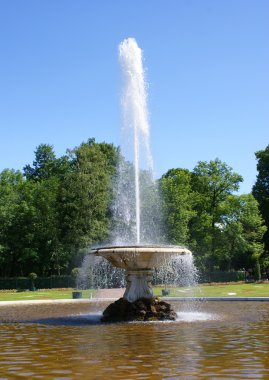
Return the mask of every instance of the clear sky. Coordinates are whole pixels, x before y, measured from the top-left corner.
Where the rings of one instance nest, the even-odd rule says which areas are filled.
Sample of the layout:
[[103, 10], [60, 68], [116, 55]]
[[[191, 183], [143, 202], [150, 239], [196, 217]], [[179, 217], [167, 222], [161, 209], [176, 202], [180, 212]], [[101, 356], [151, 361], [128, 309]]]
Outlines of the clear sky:
[[33, 162], [35, 148], [41, 143], [53, 144], [57, 156], [63, 155], [67, 148], [72, 148], [94, 136], [98, 142], [105, 141], [119, 145], [121, 120], [120, 103], [121, 82], [118, 58], [118, 45], [125, 38], [134, 36], [144, 53], [144, 62], [147, 72], [152, 147], [157, 178], [171, 168], [182, 167], [192, 170], [199, 160], [208, 161], [218, 157], [245, 178], [239, 192], [250, 192], [256, 177], [255, 151], [263, 149], [269, 144], [268, 122], [269, 118], [269, 0], [37, 0], [0, 0], [0, 170], [7, 168], [22, 169], [25, 164]]

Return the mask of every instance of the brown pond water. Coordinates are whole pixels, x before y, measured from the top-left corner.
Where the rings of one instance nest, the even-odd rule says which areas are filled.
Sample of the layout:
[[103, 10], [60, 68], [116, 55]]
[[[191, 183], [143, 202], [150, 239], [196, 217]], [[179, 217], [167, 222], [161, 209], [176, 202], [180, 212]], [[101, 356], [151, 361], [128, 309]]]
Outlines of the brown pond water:
[[37, 320], [33, 318], [25, 322], [0, 323], [0, 379], [111, 379], [225, 379], [269, 379], [269, 302], [214, 302], [210, 301], [199, 305], [196, 311], [190, 311], [181, 303], [175, 304], [178, 311], [179, 320], [175, 322], [113, 324], [105, 325], [99, 323], [96, 314], [86, 313], [69, 316], [65, 314], [57, 317]]

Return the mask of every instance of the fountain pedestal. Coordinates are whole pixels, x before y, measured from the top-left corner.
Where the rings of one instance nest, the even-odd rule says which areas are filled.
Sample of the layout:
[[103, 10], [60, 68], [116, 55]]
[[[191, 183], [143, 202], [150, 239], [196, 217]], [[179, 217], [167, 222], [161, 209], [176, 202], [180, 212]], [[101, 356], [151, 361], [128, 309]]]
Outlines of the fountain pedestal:
[[126, 290], [124, 294], [123, 298], [130, 302], [134, 302], [137, 300], [142, 298], [149, 299], [153, 298], [153, 292], [151, 286], [152, 277], [153, 273], [152, 270], [141, 269], [139, 270], [127, 270], [126, 277]]

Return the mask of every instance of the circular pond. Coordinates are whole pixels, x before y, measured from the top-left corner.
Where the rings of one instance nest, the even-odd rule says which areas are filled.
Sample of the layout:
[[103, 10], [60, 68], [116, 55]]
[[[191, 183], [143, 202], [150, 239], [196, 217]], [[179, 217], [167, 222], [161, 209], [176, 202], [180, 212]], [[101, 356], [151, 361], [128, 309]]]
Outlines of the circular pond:
[[[201, 302], [197, 305], [177, 302], [172, 305], [178, 312], [178, 321], [171, 322], [100, 324], [100, 312], [95, 302], [79, 301], [32, 305], [32, 315], [28, 314], [31, 308], [25, 304], [20, 306], [21, 314], [12, 307], [1, 308], [0, 313], [2, 317], [0, 336], [0, 379], [20, 378], [45, 379], [154, 379], [228, 378], [269, 378], [268, 356], [269, 352], [268, 338], [269, 326], [269, 302]], [[102, 310], [108, 303], [102, 303]]]

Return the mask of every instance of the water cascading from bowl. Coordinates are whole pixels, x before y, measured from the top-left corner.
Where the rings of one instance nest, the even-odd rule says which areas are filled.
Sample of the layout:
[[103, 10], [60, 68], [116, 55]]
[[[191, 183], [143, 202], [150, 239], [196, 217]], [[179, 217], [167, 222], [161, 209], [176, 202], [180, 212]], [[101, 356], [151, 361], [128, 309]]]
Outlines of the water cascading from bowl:
[[151, 299], [153, 296], [151, 285], [153, 270], [161, 266], [167, 259], [171, 259], [179, 255], [191, 255], [191, 252], [186, 248], [178, 246], [170, 246], [152, 245], [142, 246], [137, 245], [135, 246], [100, 247], [92, 250], [96, 256], [101, 256], [110, 262], [114, 266], [118, 268], [125, 269], [127, 286], [123, 298], [130, 302], [134, 302], [141, 298]]

